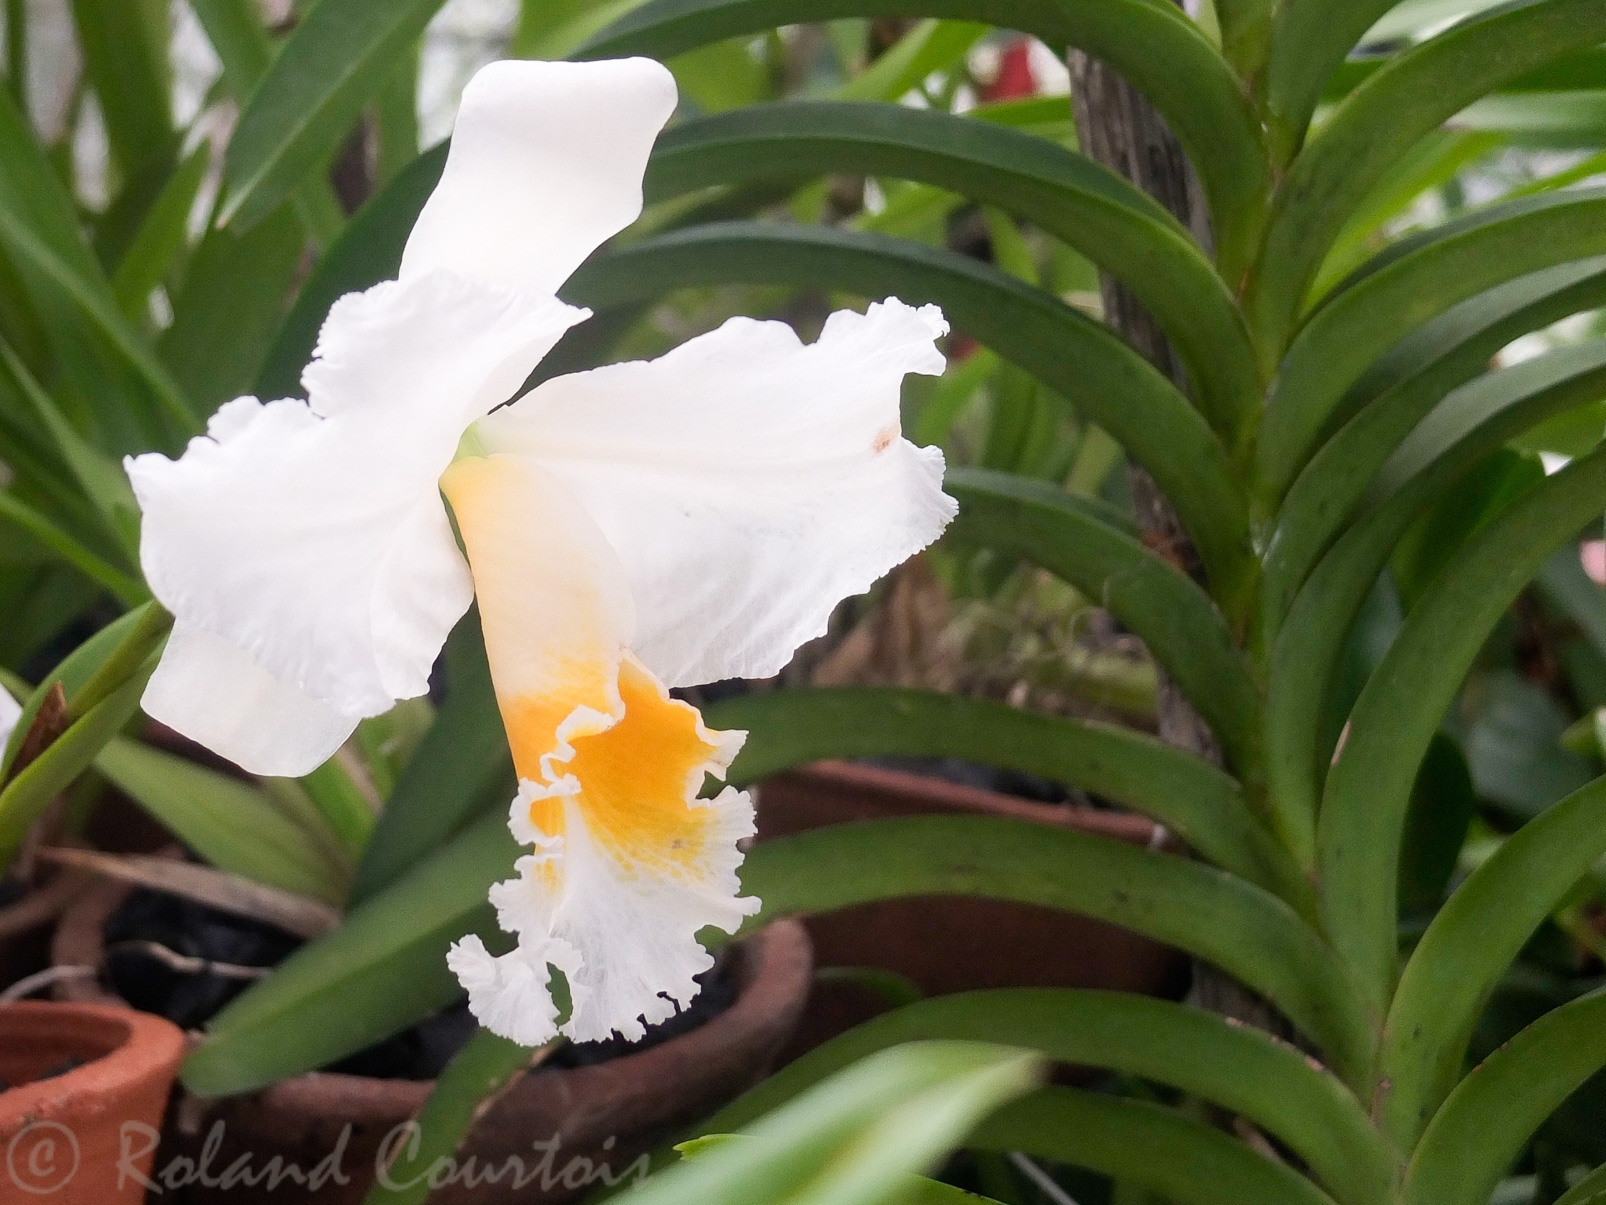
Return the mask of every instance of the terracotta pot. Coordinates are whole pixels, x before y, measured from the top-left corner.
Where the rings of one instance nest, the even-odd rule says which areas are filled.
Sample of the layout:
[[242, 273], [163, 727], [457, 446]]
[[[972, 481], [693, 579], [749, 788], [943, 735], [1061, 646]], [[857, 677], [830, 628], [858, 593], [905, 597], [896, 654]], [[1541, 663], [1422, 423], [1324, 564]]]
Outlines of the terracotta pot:
[[[481, 1119], [459, 1157], [464, 1170], [503, 1169], [518, 1159], [501, 1183], [443, 1187], [430, 1197], [431, 1205], [528, 1205], [575, 1201], [607, 1177], [631, 1177], [645, 1153], [762, 1078], [797, 1022], [811, 982], [812, 961], [807, 933], [795, 920], [768, 926], [731, 950], [738, 997], [728, 1009], [694, 1030], [635, 1054], [588, 1066], [544, 1069], [523, 1076]], [[294, 1201], [298, 1205], [357, 1205], [371, 1183], [387, 1137], [392, 1151], [433, 1086], [432, 1082], [381, 1079], [333, 1073], [307, 1073], [252, 1094], [215, 1100], [184, 1096], [166, 1133], [153, 1177], [164, 1189], [163, 1201], [247, 1205]], [[102, 926], [130, 889], [107, 883], [90, 892], [61, 919], [54, 948], [58, 964], [98, 965], [103, 947]], [[107, 998], [96, 981], [74, 980], [58, 985], [69, 996]], [[274, 1158], [303, 1174], [300, 1183], [286, 1173], [275, 1192], [265, 1172]], [[236, 1164], [260, 1179], [253, 1187], [242, 1173], [230, 1187], [221, 1181]]]
[[[1188, 962], [1182, 954], [1121, 928], [1055, 910], [969, 897], [923, 897], [860, 905], [806, 921], [820, 967], [882, 967], [906, 976], [929, 995], [998, 987], [1063, 987], [1109, 989], [1180, 998], [1187, 986]], [[765, 780], [758, 789], [758, 837], [761, 841], [811, 829], [863, 819], [950, 813], [992, 815], [1075, 829], [1145, 846], [1165, 838], [1165, 832], [1148, 819], [1124, 813], [1036, 802], [900, 771], [846, 762], [823, 762]], [[885, 999], [854, 983], [826, 981], [815, 984], [804, 1019], [782, 1059], [794, 1057], [889, 1007]]]
[[48, 955], [53, 924], [72, 901], [85, 890], [90, 881], [89, 877], [77, 871], [55, 872], [47, 881], [12, 904], [0, 908], [0, 988], [6, 987], [25, 977], [50, 965]]
[[16, 1086], [0, 1093], [0, 1201], [15, 1202], [38, 1199], [99, 1205], [133, 1205], [144, 1200], [143, 1178], [151, 1167], [156, 1135], [185, 1046], [183, 1033], [163, 1019], [126, 1008], [28, 1001], [0, 1004], [0, 1078]]

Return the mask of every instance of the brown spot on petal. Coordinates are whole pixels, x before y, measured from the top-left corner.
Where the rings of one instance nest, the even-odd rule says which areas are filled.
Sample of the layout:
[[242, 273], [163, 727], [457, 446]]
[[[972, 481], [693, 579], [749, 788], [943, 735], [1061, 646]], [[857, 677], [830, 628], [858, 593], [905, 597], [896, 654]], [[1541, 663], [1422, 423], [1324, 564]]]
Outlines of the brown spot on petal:
[[878, 432], [873, 442], [872, 447], [874, 453], [879, 454], [885, 451], [898, 437], [899, 433], [897, 427], [887, 427]]

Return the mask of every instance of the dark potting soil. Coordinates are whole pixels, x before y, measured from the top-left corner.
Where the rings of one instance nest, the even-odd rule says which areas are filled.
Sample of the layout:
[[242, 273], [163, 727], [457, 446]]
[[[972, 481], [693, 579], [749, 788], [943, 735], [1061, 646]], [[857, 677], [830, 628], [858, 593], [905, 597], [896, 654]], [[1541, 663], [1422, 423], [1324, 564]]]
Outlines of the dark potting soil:
[[[121, 943], [155, 942], [183, 956], [239, 966], [270, 967], [281, 961], [302, 941], [279, 929], [165, 893], [137, 888], [106, 922], [107, 974], [111, 988], [137, 1008], [162, 1015], [184, 1028], [199, 1028], [252, 982], [205, 972], [188, 974], [173, 969], [138, 945]], [[477, 1029], [465, 1000], [432, 1016], [405, 1031], [330, 1065], [325, 1070], [374, 1078], [432, 1080]], [[737, 997], [737, 984], [724, 956], [718, 955], [714, 966], [696, 978], [703, 988], [689, 1006], [659, 1025], [649, 1026], [640, 1041], [618, 1039], [563, 1046], [543, 1065], [558, 1068], [594, 1065], [644, 1050], [696, 1028], [729, 1008]]]
[[20, 901], [27, 894], [28, 886], [14, 877], [8, 876], [0, 880], [0, 908], [7, 907]]
[[861, 759], [867, 764], [904, 771], [957, 784], [996, 792], [1042, 803], [1097, 802], [1082, 794], [1074, 794], [1057, 782], [1024, 772], [999, 768], [955, 758], [915, 756], [885, 756]]

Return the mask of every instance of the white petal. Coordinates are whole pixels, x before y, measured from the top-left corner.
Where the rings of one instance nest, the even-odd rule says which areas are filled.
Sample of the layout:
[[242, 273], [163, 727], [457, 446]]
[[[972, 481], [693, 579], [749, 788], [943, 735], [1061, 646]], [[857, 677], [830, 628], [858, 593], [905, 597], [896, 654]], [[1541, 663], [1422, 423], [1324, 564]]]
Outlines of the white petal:
[[552, 380], [477, 424], [484, 445], [537, 459], [581, 501], [619, 554], [638, 604], [638, 631], [632, 647], [651, 670], [672, 686], [776, 673], [801, 643], [824, 632], [832, 608], [935, 539], [957, 509], [941, 489], [941, 452], [917, 448], [899, 436], [899, 397], [905, 373], [940, 374], [944, 363], [933, 342], [947, 327], [936, 307], [913, 308], [891, 299], [860, 313], [834, 313], [817, 342], [805, 347], [784, 324], [736, 319], [655, 361], [621, 364]]
[[443, 177], [417, 220], [402, 260], [401, 278], [439, 267], [488, 282], [553, 293], [598, 245], [633, 222], [642, 209], [641, 181], [655, 137], [676, 107], [676, 88], [669, 70], [650, 60], [641, 58], [587, 63], [500, 61], [481, 68], [465, 89]]
[[[143, 514], [141, 561], [153, 593], [187, 627], [225, 641], [270, 678], [345, 717], [372, 715], [426, 691], [429, 671], [445, 637], [472, 600], [472, 586], [437, 485], [467, 423], [501, 402], [581, 313], [543, 296], [520, 295], [435, 272], [404, 283], [389, 282], [337, 302], [321, 334], [318, 359], [305, 372], [311, 403], [231, 401], [177, 462], [151, 453], [126, 463]], [[205, 699], [189, 701], [190, 718], [173, 725], [200, 740]], [[213, 746], [218, 753], [244, 763], [259, 752], [250, 746]], [[304, 773], [315, 767], [304, 759], [277, 773]], [[244, 715], [228, 731], [243, 732], [251, 726]]]
[[700, 989], [694, 978], [713, 963], [696, 936], [710, 924], [732, 933], [760, 904], [738, 896], [739, 841], [754, 834], [753, 807], [748, 795], [728, 788], [712, 801], [695, 798], [706, 774], [721, 776], [741, 745], [742, 733], [710, 733], [692, 708], [670, 696], [633, 658], [626, 658], [619, 677], [620, 708], [610, 727], [586, 732], [541, 761], [542, 782], [523, 781], [510, 810], [510, 829], [537, 849], [516, 863], [520, 877], [497, 884], [490, 893], [503, 928], [519, 936], [515, 950], [494, 959], [476, 942], [459, 944], [449, 961], [470, 993], [470, 1008], [485, 1027], [524, 1043], [550, 1038], [554, 1015], [547, 987], [551, 966], [562, 970], [568, 980], [573, 1010], [560, 1031], [578, 1041], [601, 1040], [616, 1032], [632, 1040], [688, 1003]]
[[195, 627], [178, 622], [171, 633], [162, 658], [143, 695], [142, 706], [148, 715], [219, 753], [252, 774], [294, 777], [328, 759], [353, 732], [361, 716], [342, 713], [267, 672], [236, 645]]
[[0, 751], [4, 748], [21, 716], [22, 710], [21, 704], [2, 686], [0, 686]]

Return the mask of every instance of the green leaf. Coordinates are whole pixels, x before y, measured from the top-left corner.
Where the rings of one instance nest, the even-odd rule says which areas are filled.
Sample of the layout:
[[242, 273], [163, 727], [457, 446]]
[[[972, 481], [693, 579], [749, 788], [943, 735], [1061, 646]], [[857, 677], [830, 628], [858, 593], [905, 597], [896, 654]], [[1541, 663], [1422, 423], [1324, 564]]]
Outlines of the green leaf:
[[421, 34], [443, 0], [401, 0], [380, 5], [368, 0], [320, 0], [299, 22], [247, 103], [225, 154], [225, 181], [228, 193], [219, 221], [245, 230], [264, 218], [330, 158], [367, 103], [382, 89], [394, 64]]
[[127, 0], [73, 0], [71, 5], [89, 82], [97, 94], [113, 160], [125, 179], [134, 179], [153, 165], [171, 160], [178, 146], [169, 102], [170, 84], [165, 45], [156, 43], [156, 31], [139, 4]]
[[[77, 273], [72, 265], [6, 210], [0, 208], [0, 245], [15, 261], [24, 266], [49, 294], [49, 302], [73, 313], [79, 325], [94, 333], [118, 364], [147, 396], [138, 400], [152, 408], [151, 421], [170, 434], [189, 434], [198, 428], [198, 416], [191, 412], [181, 390], [149, 348], [127, 327], [114, 302], [106, 292]], [[98, 407], [133, 410], [134, 399], [114, 395], [94, 398]]]
[[552, 1046], [532, 1050], [481, 1028], [450, 1059], [416, 1118], [415, 1142], [402, 1144], [386, 1175], [379, 1177], [364, 1199], [364, 1205], [424, 1205], [431, 1193], [430, 1174], [438, 1160], [451, 1160], [476, 1121], [517, 1077], [541, 1062]]
[[1518, 276], [1606, 252], [1606, 190], [1575, 190], [1493, 206], [1396, 248], [1364, 270], [1366, 274], [1322, 306], [1303, 329], [1283, 361], [1266, 405], [1257, 460], [1260, 494], [1269, 501], [1278, 500], [1333, 426], [1351, 416], [1338, 410], [1346, 392], [1384, 351], [1429, 319], [1474, 296]]
[[365, 204], [351, 220], [337, 241], [326, 251], [298, 293], [257, 373], [255, 391], [264, 399], [301, 396], [300, 372], [311, 359], [319, 331], [332, 303], [347, 292], [360, 291], [397, 274], [406, 240], [427, 198], [437, 184], [445, 163], [447, 144], [441, 144], [416, 158]]
[[682, 123], [660, 137], [644, 183], [649, 203], [711, 187], [766, 178], [800, 179], [815, 174], [850, 173], [914, 180], [1003, 208], [1072, 246], [1121, 280], [1157, 319], [1197, 379], [1206, 410], [1219, 431], [1231, 432], [1258, 398], [1262, 387], [1246, 331], [1230, 292], [1185, 229], [1145, 193], [1093, 161], [1028, 134], [939, 112], [892, 105], [784, 102]]
[[0, 873], [13, 861], [34, 821], [38, 819], [50, 802], [90, 766], [100, 751], [136, 713], [144, 685], [155, 666], [154, 656], [142, 670], [92, 707], [0, 790]]
[[[743, 931], [779, 916], [827, 912], [876, 899], [941, 894], [980, 896], [1060, 908], [1114, 923], [1190, 952], [1224, 969], [1271, 1000], [1325, 1050], [1329, 1063], [1348, 1079], [1364, 1070], [1366, 1037], [1354, 994], [1325, 944], [1285, 904], [1258, 888], [1195, 863], [1072, 830], [1050, 829], [1029, 822], [975, 817], [928, 816], [834, 826], [759, 844], [749, 854], [742, 870], [743, 891], [763, 899], [764, 909]], [[830, 876], [817, 873], [820, 865], [833, 868]]]
[[[1600, 387], [1597, 368], [1587, 365], [1578, 379], [1549, 371], [1555, 366], [1538, 361], [1503, 371], [1467, 387], [1482, 399], [1467, 408], [1482, 420], [1428, 467], [1366, 513], [1331, 549], [1303, 587], [1273, 646], [1264, 716], [1264, 763], [1275, 828], [1302, 865], [1313, 865], [1312, 823], [1330, 750], [1321, 747], [1323, 708], [1334, 680], [1347, 633], [1390, 554], [1416, 518], [1503, 443]], [[1418, 758], [1430, 737], [1423, 735]], [[1436, 727], [1442, 707], [1430, 720]]]
[[344, 895], [344, 874], [323, 852], [318, 842], [278, 811], [264, 792], [247, 783], [132, 740], [111, 740], [95, 759], [96, 768], [211, 865], [267, 886], [337, 904]]
[[1401, 54], [1354, 92], [1298, 156], [1278, 190], [1255, 275], [1248, 283], [1245, 307], [1268, 355], [1278, 355], [1295, 323], [1307, 289], [1338, 233], [1372, 187], [1416, 142], [1477, 99], [1567, 51], [1589, 47], [1606, 39], [1606, 10], [1593, 0], [1515, 0], [1496, 9], [1469, 19], [1415, 49]]
[[0, 181], [0, 208], [16, 216], [79, 275], [101, 289], [108, 300], [111, 295], [98, 262], [81, 236], [75, 203], [34, 137], [33, 131], [8, 92], [0, 89]]
[[1570, 1095], [1606, 1063], [1606, 993], [1598, 992], [1567, 1003], [1540, 1018], [1494, 1054], [1461, 1083], [1436, 1116], [1415, 1151], [1400, 1195], [1401, 1205], [1483, 1205], [1535, 1130]]
[[[224, 82], [235, 101], [243, 105], [249, 100], [271, 64], [276, 47], [263, 22], [263, 12], [255, 0], [190, 0], [190, 4], [221, 62]], [[290, 204], [305, 234], [319, 247], [328, 247], [339, 234], [345, 218], [328, 178], [319, 172], [306, 180], [292, 195]]]
[[1404, 969], [1385, 1030], [1380, 1073], [1391, 1085], [1382, 1096], [1382, 1120], [1397, 1140], [1409, 1145], [1415, 1142], [1459, 1078], [1465, 1053], [1477, 1021], [1502, 976], [1535, 931], [1561, 904], [1606, 850], [1606, 780], [1597, 780], [1559, 802], [1516, 831], [1461, 886], [1435, 918]]
[[263, 779], [263, 786], [276, 801], [309, 829], [315, 829], [329, 837], [327, 844], [335, 852], [349, 879], [353, 870], [350, 862], [362, 853], [375, 822], [373, 803], [338, 754], [299, 779]]
[[576, 58], [607, 58], [638, 54], [662, 58], [713, 42], [792, 24], [855, 17], [912, 17], [980, 21], [1037, 35], [1059, 52], [1072, 44], [1111, 64], [1157, 105], [1198, 168], [1212, 210], [1219, 257], [1230, 281], [1247, 261], [1262, 218], [1259, 208], [1269, 187], [1269, 170], [1256, 118], [1230, 69], [1193, 22], [1166, 0], [1063, 0], [1050, 6], [1026, 0], [747, 0], [653, 0], [629, 13], [582, 47]]
[[[1428, 508], [1403, 535], [1390, 558], [1391, 575], [1405, 611], [1409, 611], [1441, 570], [1458, 555], [1466, 540], [1487, 521], [1545, 477], [1544, 467], [1538, 458], [1505, 448], [1496, 451]], [[1400, 453], [1408, 453], [1415, 438]], [[1606, 379], [1596, 387], [1606, 388]]]
[[188, 220], [210, 162], [210, 146], [203, 143], [176, 167], [152, 205], [115, 271], [113, 286], [119, 308], [134, 323], [145, 321], [148, 315], [150, 294], [167, 276], [186, 246]]
[[3, 758], [0, 762], [0, 784], [11, 777], [13, 762], [29, 727], [55, 684], [60, 683], [69, 702], [80, 695], [89, 683], [99, 679], [98, 696], [104, 698], [109, 666], [115, 675], [118, 667], [138, 666], [156, 646], [151, 638], [153, 616], [161, 609], [153, 602], [129, 612], [86, 639], [57, 665], [24, 702], [23, 710], [6, 744]]
[[[223, 227], [208, 230], [187, 266], [181, 289], [173, 300], [174, 321], [157, 342], [160, 357], [193, 400], [197, 414], [209, 414], [225, 401], [248, 392], [278, 328], [301, 265], [303, 242], [297, 221], [284, 210], [244, 234]], [[265, 392], [261, 397], [271, 399], [285, 395]], [[218, 315], [228, 314], [228, 321], [220, 323]]]
[[369, 898], [441, 847], [488, 806], [506, 805], [518, 791], [475, 612], [457, 626], [445, 647], [447, 696], [385, 805], [364, 852], [350, 895], [353, 906]]
[[971, 48], [991, 29], [989, 25], [975, 22], [926, 20], [918, 23], [891, 48], [835, 92], [835, 99], [847, 101], [896, 101], [917, 88], [934, 72], [947, 70], [962, 61]]
[[149, 357], [121, 323], [110, 284], [78, 229], [76, 205], [7, 94], [0, 90], [0, 248], [0, 277], [6, 280], [6, 309], [31, 318], [95, 425], [101, 445], [115, 451], [140, 451], [172, 442], [175, 434], [189, 431], [189, 416], [164, 393], [162, 382], [154, 377], [141, 384], [142, 365], [149, 368]]
[[1213, 729], [1234, 765], [1248, 764], [1258, 718], [1258, 693], [1224, 619], [1206, 594], [1191, 579], [1101, 514], [1101, 505], [1043, 484], [984, 470], [955, 470], [948, 475], [947, 488], [961, 502], [961, 514], [951, 531], [952, 538], [1029, 559], [1075, 585], [1085, 597], [1096, 599], [1144, 642]]
[[1248, 806], [1237, 782], [1203, 760], [1122, 726], [1050, 716], [975, 698], [929, 691], [871, 687], [783, 689], [718, 702], [705, 709], [704, 720], [713, 729], [747, 729], [749, 738], [729, 772], [729, 781], [743, 787], [791, 767], [823, 759], [897, 755], [956, 757], [1033, 774], [1088, 792], [1156, 819], [1212, 862], [1303, 907], [1311, 889]]
[[1273, 157], [1278, 163], [1287, 163], [1303, 145], [1312, 116], [1330, 77], [1381, 15], [1398, 4], [1400, 0], [1357, 0], [1336, 6], [1326, 0], [1284, 0], [1276, 9], [1262, 88]]
[[1555, 1202], [1555, 1205], [1600, 1205], [1601, 1198], [1606, 1197], [1606, 1165], [1602, 1165], [1584, 1177]]
[[1531, 490], [1478, 533], [1420, 601], [1355, 705], [1347, 742], [1329, 774], [1323, 796], [1318, 832], [1324, 912], [1333, 942], [1357, 972], [1374, 1004], [1385, 1000], [1395, 972], [1398, 862], [1403, 820], [1419, 764], [1466, 671], [1497, 620], [1557, 547], [1606, 509], [1606, 454], [1603, 450], [1570, 465]]
[[1052, 296], [967, 257], [910, 242], [843, 230], [772, 223], [728, 222], [660, 235], [595, 257], [575, 273], [563, 290], [564, 299], [599, 310], [654, 300], [677, 288], [736, 283], [824, 286], [878, 299], [892, 294], [911, 304], [938, 303], [954, 325], [1037, 378], [1108, 432], [1150, 471], [1179, 511], [1221, 593], [1233, 590], [1248, 570], [1246, 510], [1223, 449], [1201, 416], [1155, 368], [1108, 330]]
[[1329, 1073], [1313, 1066], [1301, 1053], [1260, 1031], [1228, 1022], [1214, 1013], [1174, 1003], [1115, 992], [1056, 989], [1000, 989], [956, 994], [920, 1001], [883, 1014], [808, 1052], [708, 1119], [708, 1129], [740, 1129], [818, 1081], [880, 1049], [911, 1041], [936, 1039], [987, 1040], [1033, 1049], [1059, 1062], [1104, 1069], [1161, 1083], [1240, 1115], [1280, 1140], [1315, 1170], [1337, 1200], [1348, 1205], [1374, 1205], [1385, 1198], [1393, 1176], [1392, 1158], [1353, 1093]]
[[1448, 394], [1487, 371], [1492, 357], [1516, 337], [1606, 302], [1606, 258], [1598, 257], [1530, 274], [1459, 304], [1419, 329], [1371, 367], [1340, 404], [1340, 413], [1355, 412], [1345, 425], [1316, 452], [1289, 490], [1265, 559], [1260, 615], [1271, 637], [1316, 561], [1354, 515], [1379, 471], [1417, 423]]
[[90, 579], [110, 592], [126, 605], [133, 606], [148, 599], [149, 593], [143, 582], [110, 563], [9, 491], [0, 490], [0, 521], [10, 522], [28, 533]]
[[[877, 899], [939, 894], [976, 895], [1075, 911], [1133, 929], [1211, 961], [1264, 995], [1323, 1047], [1331, 1064], [1355, 1081], [1369, 1065], [1368, 1026], [1329, 947], [1277, 897], [1200, 864], [1091, 835], [1018, 821], [973, 817], [920, 817], [840, 826], [758, 844], [742, 868], [743, 891], [765, 901], [744, 932], [782, 915], [830, 911]], [[466, 932], [478, 932], [496, 948], [506, 948], [485, 898], [490, 884], [507, 876], [520, 852], [500, 814], [484, 816], [445, 848], [349, 913], [340, 929], [298, 950], [266, 980], [247, 991], [214, 1019], [210, 1039], [189, 1057], [184, 1076], [191, 1089], [207, 1095], [240, 1093], [334, 1061], [414, 1023], [457, 998], [460, 990], [443, 963], [447, 946]]]
[[1426, 194], [1446, 186], [1469, 165], [1507, 143], [1500, 135], [1457, 128], [1434, 131], [1410, 150], [1369, 193], [1336, 240], [1313, 285], [1310, 296], [1318, 300], [1360, 268], [1366, 259], [1389, 240], [1385, 226]]
[[521, 0], [519, 21], [514, 31], [509, 50], [511, 57], [545, 60], [555, 60], [567, 57], [587, 40], [619, 18], [641, 4], [644, 0]]
[[967, 1145], [986, 1150], [1020, 1150], [1053, 1160], [1090, 1168], [1121, 1182], [1152, 1189], [1180, 1205], [1331, 1205], [1333, 1200], [1288, 1165], [1262, 1155], [1218, 1129], [1161, 1105], [1069, 1088], [1049, 1088], [1003, 1109], [977, 1128]]
[[1401, 845], [1399, 884], [1401, 908], [1406, 914], [1431, 912], [1441, 904], [1453, 874], [1472, 819], [1477, 813], [1478, 800], [1467, 761], [1454, 739], [1440, 732], [1432, 740], [1414, 784]]
[[1036, 1056], [1006, 1047], [976, 1042], [923, 1042], [881, 1051], [817, 1086], [751, 1127], [747, 1137], [710, 1146], [630, 1192], [639, 1205], [810, 1205], [892, 1205], [910, 1200], [910, 1176], [938, 1162], [980, 1120], [1005, 1102], [1026, 1093], [1042, 1079], [1043, 1067]]

